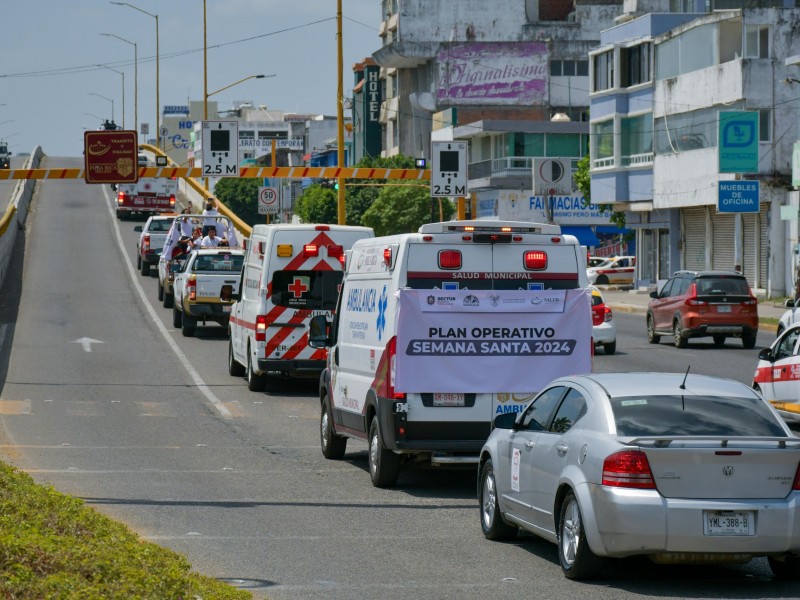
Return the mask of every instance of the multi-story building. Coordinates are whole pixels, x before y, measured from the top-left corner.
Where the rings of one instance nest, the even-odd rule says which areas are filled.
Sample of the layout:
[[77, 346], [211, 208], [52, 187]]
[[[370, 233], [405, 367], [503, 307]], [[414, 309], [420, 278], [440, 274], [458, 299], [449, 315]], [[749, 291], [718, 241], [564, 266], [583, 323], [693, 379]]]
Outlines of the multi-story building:
[[[637, 234], [638, 281], [653, 283], [679, 269], [735, 269], [744, 273], [753, 288], [764, 290], [768, 296], [782, 296], [792, 289], [791, 245], [796, 244], [796, 225], [781, 220], [781, 205], [797, 205], [796, 193], [790, 191], [792, 146], [797, 137], [797, 92], [783, 83], [794, 74], [784, 60], [800, 53], [800, 39], [792, 33], [800, 14], [792, 1], [747, 2], [747, 6], [770, 7], [723, 10], [743, 3], [730, 0], [725, 3], [655, 1], [648, 5], [649, 12], [603, 32], [600, 47], [590, 53], [591, 63], [592, 201], [608, 203], [625, 212]], [[726, 163], [725, 120], [735, 111], [750, 111], [756, 127], [757, 168], [732, 173]], [[760, 204], [754, 212], [730, 212], [719, 204], [719, 183], [738, 179], [760, 181]], [[671, 10], [695, 10], [693, 14], [665, 14]]]
[[598, 244], [589, 226], [608, 224], [608, 217], [593, 206], [587, 206], [572, 184], [570, 173], [557, 184], [546, 180], [534, 189], [534, 159], [563, 159], [556, 164], [557, 172], [571, 171], [588, 149], [589, 62], [587, 53], [599, 43], [601, 30], [611, 26], [622, 9], [622, 0], [497, 0], [491, 3], [474, 0], [383, 0], [382, 47], [372, 55], [380, 68], [383, 98], [379, 118], [382, 129], [382, 155], [387, 156], [399, 153], [429, 159], [431, 139], [461, 139], [469, 141], [468, 187], [476, 216], [544, 220], [580, 226], [573, 231], [590, 247]]

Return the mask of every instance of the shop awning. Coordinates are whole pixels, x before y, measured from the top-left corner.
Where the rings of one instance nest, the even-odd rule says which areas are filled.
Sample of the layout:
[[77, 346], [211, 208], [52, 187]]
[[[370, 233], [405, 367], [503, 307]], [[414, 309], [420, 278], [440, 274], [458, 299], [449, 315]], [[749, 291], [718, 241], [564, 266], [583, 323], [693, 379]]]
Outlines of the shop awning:
[[575, 236], [581, 245], [592, 247], [599, 246], [599, 240], [589, 226], [561, 226], [562, 234], [571, 235]]

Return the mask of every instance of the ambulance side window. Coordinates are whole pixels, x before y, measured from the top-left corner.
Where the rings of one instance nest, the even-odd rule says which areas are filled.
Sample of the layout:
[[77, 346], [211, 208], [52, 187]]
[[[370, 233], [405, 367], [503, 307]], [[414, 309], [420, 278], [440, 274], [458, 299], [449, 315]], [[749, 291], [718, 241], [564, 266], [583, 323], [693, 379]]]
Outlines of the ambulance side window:
[[337, 301], [330, 332], [329, 335], [329, 339], [332, 345], [338, 345], [338, 331], [340, 318], [340, 314], [342, 306], [342, 301], [344, 286], [344, 281], [343, 283]]

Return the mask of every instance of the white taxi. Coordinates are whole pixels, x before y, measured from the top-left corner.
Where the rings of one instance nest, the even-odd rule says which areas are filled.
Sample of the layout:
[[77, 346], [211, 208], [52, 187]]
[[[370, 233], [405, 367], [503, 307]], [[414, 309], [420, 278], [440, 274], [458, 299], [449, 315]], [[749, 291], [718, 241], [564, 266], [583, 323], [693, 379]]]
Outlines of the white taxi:
[[599, 289], [593, 286], [589, 286], [591, 293], [591, 304], [593, 327], [592, 337], [595, 346], [602, 346], [605, 354], [614, 354], [616, 350], [616, 339], [617, 333], [612, 310], [605, 301]]
[[636, 259], [634, 256], [618, 256], [608, 259], [599, 265], [587, 269], [587, 275], [589, 283], [596, 285], [619, 284], [630, 284], [634, 283]]
[[771, 346], [760, 351], [758, 364], [753, 379], [753, 388], [760, 392], [766, 400], [770, 401], [779, 413], [787, 420], [800, 421], [800, 322], [790, 326], [775, 340]]

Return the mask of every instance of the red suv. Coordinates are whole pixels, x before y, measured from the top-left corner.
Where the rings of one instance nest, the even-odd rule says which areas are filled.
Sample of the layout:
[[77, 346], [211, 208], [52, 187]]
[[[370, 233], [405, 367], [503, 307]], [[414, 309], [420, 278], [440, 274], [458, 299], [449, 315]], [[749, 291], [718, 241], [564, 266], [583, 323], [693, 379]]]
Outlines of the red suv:
[[741, 338], [744, 348], [750, 349], [755, 346], [758, 327], [758, 301], [753, 295], [745, 277], [738, 272], [720, 271], [677, 271], [658, 292], [652, 292], [647, 312], [647, 335], [649, 343], [658, 344], [662, 334], [673, 336], [675, 347], [686, 348], [689, 338], [712, 336], [716, 346], [722, 346], [728, 336]]

